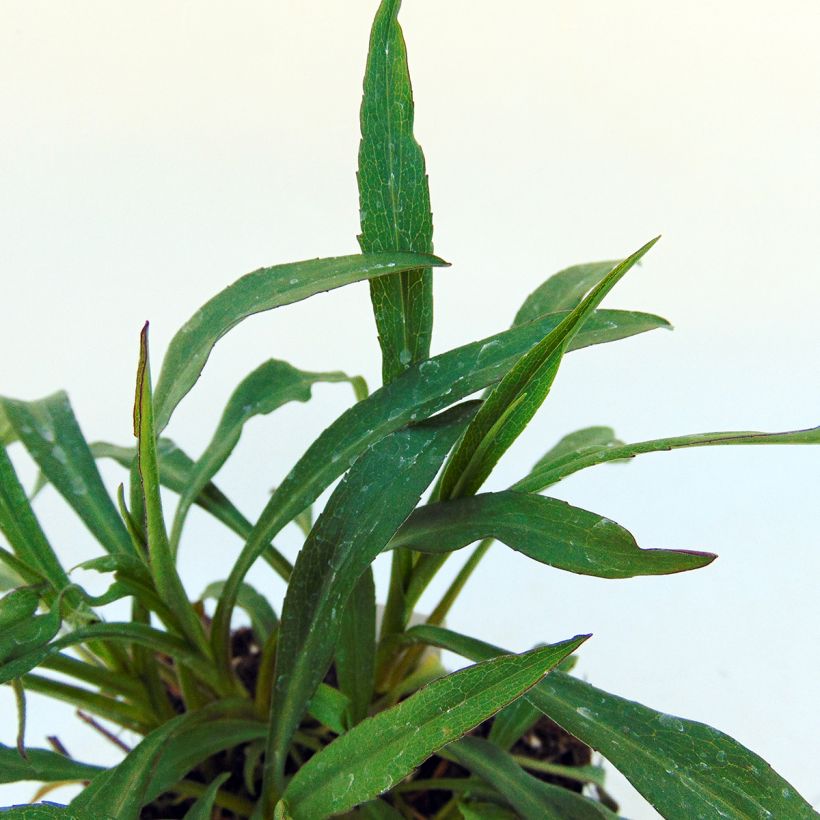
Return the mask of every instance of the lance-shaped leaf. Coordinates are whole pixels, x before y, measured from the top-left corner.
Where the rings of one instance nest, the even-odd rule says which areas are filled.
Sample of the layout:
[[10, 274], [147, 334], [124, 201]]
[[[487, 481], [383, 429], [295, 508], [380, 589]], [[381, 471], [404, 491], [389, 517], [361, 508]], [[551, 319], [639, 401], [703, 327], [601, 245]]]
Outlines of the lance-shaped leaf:
[[[640, 793], [665, 817], [724, 817], [740, 820], [755, 817], [809, 819], [817, 816], [799, 793], [761, 758], [728, 736], [705, 724], [665, 714], [606, 692], [556, 670], [547, 679], [526, 694], [530, 702], [567, 731], [602, 754], [626, 776]], [[405, 638], [448, 649], [472, 660], [481, 660], [497, 656], [503, 649], [438, 627], [419, 626], [410, 629]]]
[[350, 725], [354, 725], [366, 717], [373, 695], [375, 672], [376, 622], [376, 594], [372, 570], [368, 567], [357, 582], [344, 609], [339, 638], [335, 653], [335, 670], [340, 690], [350, 698]]
[[318, 382], [354, 382], [353, 378], [339, 372], [325, 373], [311, 373], [298, 370], [286, 362], [272, 359], [256, 369], [242, 381], [231, 396], [210, 442], [192, 468], [188, 480], [181, 495], [172, 526], [171, 539], [172, 550], [176, 552], [187, 512], [228, 458], [240, 439], [245, 423], [255, 416], [269, 414], [285, 404], [294, 401], [307, 402], [311, 397], [311, 386]]
[[566, 318], [520, 359], [488, 396], [451, 457], [443, 474], [437, 493], [440, 499], [472, 495], [477, 491], [500, 458], [527, 425], [548, 394], [564, 354], [569, 348], [570, 342], [606, 295], [631, 267], [643, 257], [657, 240], [653, 240], [613, 268]]
[[294, 820], [310, 820], [343, 812], [386, 791], [441, 747], [459, 738], [528, 690], [565, 656], [575, 650], [589, 636], [579, 636], [570, 640], [519, 655], [510, 655], [473, 666], [432, 682], [401, 703], [364, 721], [317, 753], [292, 778], [282, 798]]
[[513, 325], [519, 325], [550, 313], [574, 309], [590, 289], [596, 285], [617, 265], [619, 260], [574, 265], [553, 275], [529, 295], [515, 316]]
[[477, 737], [466, 737], [446, 747], [446, 754], [497, 790], [524, 820], [613, 820], [617, 816], [604, 806], [568, 789], [541, 781], [526, 772], [506, 752], [490, 742]]
[[209, 648], [200, 620], [191, 606], [177, 571], [165, 528], [160, 492], [159, 469], [157, 455], [148, 343], [148, 322], [140, 334], [140, 351], [134, 408], [134, 434], [138, 441], [138, 468], [144, 503], [146, 535], [150, 570], [157, 591], [164, 604], [177, 615], [180, 627], [191, 642], [207, 656]]
[[562, 460], [569, 456], [578, 457], [612, 447], [622, 446], [623, 442], [617, 438], [612, 428], [604, 426], [594, 426], [581, 429], [566, 435], [543, 456], [534, 466], [531, 472], [539, 471], [549, 465]]
[[[361, 110], [361, 134], [358, 177], [361, 229], [359, 243], [363, 252], [410, 251], [431, 253], [433, 228], [428, 183], [423, 153], [413, 134], [414, 107], [404, 39], [397, 18], [401, 0], [383, 0], [376, 14], [371, 33]], [[429, 356], [433, 312], [432, 275], [428, 265], [370, 281], [371, 296], [383, 359], [383, 379], [387, 384], [410, 365]]]
[[450, 552], [487, 537], [492, 537], [535, 560], [571, 572], [605, 578], [616, 578], [675, 573], [699, 568], [713, 562], [714, 554], [682, 550], [640, 549], [631, 533], [610, 519], [573, 506], [561, 500], [513, 491], [504, 491], [431, 504], [417, 509], [390, 542], [389, 548], [411, 547], [417, 551], [432, 553]]
[[[279, 622], [275, 612], [266, 597], [259, 593], [254, 587], [247, 583], [243, 583], [240, 589], [237, 603], [250, 617], [252, 628], [261, 647]], [[225, 584], [224, 580], [209, 584], [200, 596], [200, 600], [219, 599]]]
[[[268, 501], [233, 568], [214, 616], [212, 631], [215, 652], [220, 662], [228, 663], [230, 619], [239, 585], [256, 559], [263, 554], [276, 534], [316, 499], [350, 464], [366, 447], [407, 424], [427, 417], [500, 379], [523, 354], [558, 325], [567, 314], [555, 314], [447, 352], [411, 367], [400, 377], [350, 408], [328, 427], [309, 448]], [[666, 321], [653, 315], [603, 310], [594, 312], [570, 345], [571, 349], [617, 340], [666, 325]]]
[[356, 583], [416, 505], [475, 409], [473, 403], [458, 407], [427, 422], [405, 428], [377, 442], [360, 457], [334, 491], [297, 558], [282, 609], [271, 716], [272, 720], [265, 765], [266, 795], [281, 789], [288, 748], [309, 700], [328, 669], [337, 645], [342, 612]]
[[26, 750], [27, 758], [21, 757], [17, 749], [0, 744], [0, 783], [8, 783], [22, 781], [54, 782], [74, 780], [89, 780], [103, 770], [101, 767], [80, 762], [49, 750], [35, 748]]
[[774, 433], [754, 432], [729, 432], [707, 433], [664, 438], [638, 443], [603, 447], [587, 451], [571, 452], [552, 460], [537, 464], [529, 475], [514, 484], [513, 489], [526, 492], [537, 492], [582, 469], [606, 462], [632, 458], [639, 454], [686, 448], [708, 446], [798, 444], [820, 444], [820, 427], [795, 431]]
[[164, 359], [156, 390], [156, 431], [162, 432], [175, 408], [196, 382], [214, 346], [218, 340], [244, 319], [252, 315], [302, 300], [321, 292], [366, 279], [417, 268], [442, 266], [448, 264], [437, 258], [424, 254], [404, 253], [354, 255], [298, 262], [263, 268], [245, 275], [212, 298], [189, 319], [173, 338]]
[[230, 776], [230, 772], [224, 772], [212, 781], [204, 793], [189, 810], [184, 816], [184, 820], [210, 820], [213, 816], [213, 809], [218, 790]]
[[59, 392], [38, 401], [27, 402], [10, 399], [0, 399], [6, 414], [16, 433], [47, 478], [68, 502], [107, 552], [134, 553], [130, 537], [102, 481], [94, 460], [65, 393]]

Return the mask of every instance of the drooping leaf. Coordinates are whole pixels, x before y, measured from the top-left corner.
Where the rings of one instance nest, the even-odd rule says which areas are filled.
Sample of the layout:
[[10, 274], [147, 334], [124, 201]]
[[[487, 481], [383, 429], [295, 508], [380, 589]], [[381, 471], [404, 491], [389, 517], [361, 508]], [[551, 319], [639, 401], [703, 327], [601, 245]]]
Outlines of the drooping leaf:
[[214, 802], [219, 789], [230, 776], [230, 772], [225, 772], [216, 777], [209, 785], [206, 791], [186, 813], [183, 820], [212, 820]]
[[353, 382], [352, 378], [341, 372], [323, 373], [312, 373], [298, 370], [286, 362], [271, 359], [256, 369], [241, 382], [229, 399], [216, 430], [205, 450], [192, 467], [190, 475], [181, 495], [172, 526], [171, 541], [172, 549], [176, 552], [186, 515], [191, 505], [199, 498], [210, 482], [228, 458], [240, 439], [245, 423], [253, 417], [271, 413], [288, 402], [297, 401], [305, 402], [310, 399], [312, 385], [318, 382]]
[[752, 432], [729, 432], [707, 433], [664, 438], [643, 442], [602, 448], [586, 452], [568, 453], [562, 457], [534, 467], [530, 474], [513, 485], [513, 489], [526, 492], [537, 492], [582, 469], [609, 461], [628, 459], [640, 454], [692, 447], [708, 446], [798, 444], [820, 444], [820, 426], [803, 430], [774, 433]]
[[200, 620], [190, 603], [177, 571], [165, 526], [160, 491], [159, 465], [157, 455], [148, 342], [148, 322], [140, 334], [140, 351], [134, 408], [134, 435], [138, 439], [137, 452], [137, 461], [145, 513], [145, 526], [148, 551], [148, 562], [155, 587], [161, 600], [177, 617], [179, 626], [194, 646], [198, 647], [205, 657], [209, 655], [210, 649]]
[[[384, 0], [377, 11], [371, 32], [361, 111], [361, 135], [358, 177], [361, 229], [359, 243], [363, 252], [410, 251], [432, 253], [433, 228], [428, 183], [423, 153], [413, 134], [414, 107], [404, 39], [397, 18], [401, 0]], [[370, 280], [371, 297], [383, 358], [383, 380], [387, 384], [409, 366], [429, 357], [433, 310], [432, 275], [428, 265], [420, 268]]]
[[542, 781], [527, 773], [503, 750], [491, 743], [478, 737], [466, 737], [446, 747], [446, 754], [490, 785], [497, 789], [524, 820], [608, 820], [617, 816], [603, 805], [565, 788]]
[[6, 398], [0, 399], [6, 414], [16, 433], [47, 478], [62, 495], [106, 551], [134, 554], [131, 539], [102, 481], [94, 460], [65, 393], [59, 392], [38, 401], [26, 402]]
[[[641, 794], [665, 817], [725, 817], [741, 820], [752, 817], [785, 817], [806, 820], [817, 816], [799, 793], [761, 758], [728, 736], [705, 724], [665, 714], [606, 692], [556, 670], [544, 681], [529, 691], [526, 696], [536, 707], [574, 736], [598, 751], [624, 774]], [[496, 657], [503, 649], [438, 627], [418, 626], [408, 630], [406, 640], [416, 640], [453, 651], [473, 661]]]
[[332, 660], [340, 630], [340, 617], [354, 586], [417, 503], [475, 409], [471, 404], [460, 406], [429, 421], [404, 428], [380, 440], [359, 457], [333, 493], [298, 556], [283, 605], [277, 656], [272, 711], [273, 719], [266, 757], [267, 794], [275, 786], [280, 792], [288, 748], [310, 697], [324, 676]]
[[22, 758], [16, 748], [0, 745], [0, 783], [7, 783], [23, 781], [55, 782], [73, 780], [88, 780], [103, 770], [101, 767], [77, 761], [58, 753], [43, 749], [26, 749], [27, 759]]
[[576, 431], [565, 436], [544, 455], [534, 466], [531, 472], [540, 471], [548, 465], [559, 461], [570, 455], [574, 457], [589, 454], [606, 448], [622, 446], [623, 442], [617, 438], [612, 428], [604, 426], [593, 426]]
[[535, 560], [571, 572], [605, 578], [620, 578], [681, 572], [706, 566], [714, 560], [714, 554], [682, 550], [640, 549], [631, 533], [610, 519], [573, 506], [561, 500], [515, 491], [504, 491], [431, 504], [417, 509], [391, 540], [389, 548], [411, 547], [416, 551], [434, 553], [450, 552], [487, 537], [492, 537]]
[[657, 240], [652, 240], [635, 253], [614, 267], [567, 317], [521, 358], [490, 393], [448, 462], [438, 488], [438, 498], [443, 499], [472, 495], [478, 490], [503, 454], [527, 425], [549, 392], [563, 357], [571, 341], [606, 295], [625, 274], [644, 256]]
[[597, 284], [617, 265], [619, 260], [574, 265], [553, 275], [529, 295], [517, 313], [513, 322], [514, 327], [548, 314], [576, 308], [586, 293]]
[[372, 570], [369, 566], [358, 580], [344, 609], [338, 643], [335, 652], [335, 670], [340, 690], [350, 698], [350, 725], [354, 725], [366, 717], [373, 695], [375, 682], [376, 628], [376, 594]]
[[343, 812], [386, 791], [442, 746], [457, 739], [525, 692], [545, 675], [560, 659], [574, 651], [588, 636], [579, 636], [574, 639], [519, 655], [511, 655], [473, 666], [433, 682], [399, 704], [364, 721], [314, 755], [290, 781], [282, 799], [295, 820], [308, 820]]
[[[252, 627], [260, 646], [266, 641], [278, 622], [276, 614], [266, 597], [262, 595], [250, 584], [243, 582], [237, 600], [237, 605], [243, 609], [250, 617]], [[200, 600], [218, 599], [224, 587], [225, 581], [220, 581], [209, 584], [200, 596]]]
[[442, 260], [428, 255], [408, 253], [354, 255], [290, 263], [261, 269], [245, 275], [216, 295], [197, 311], [172, 339], [164, 360], [156, 388], [156, 433], [163, 431], [176, 407], [196, 382], [216, 342], [241, 321], [252, 315], [305, 299], [318, 293], [363, 280], [416, 268], [447, 265]]
[[[528, 349], [561, 323], [567, 314], [556, 314], [450, 351], [411, 367], [400, 377], [350, 408], [328, 427], [308, 449], [269, 500], [235, 563], [214, 616], [212, 631], [215, 652], [220, 661], [228, 662], [231, 613], [239, 585], [254, 562], [266, 549], [278, 532], [317, 498], [350, 464], [368, 446], [408, 423], [425, 418], [498, 380]], [[570, 344], [570, 350], [620, 339], [666, 325], [665, 321], [655, 316], [617, 311], [595, 311]]]

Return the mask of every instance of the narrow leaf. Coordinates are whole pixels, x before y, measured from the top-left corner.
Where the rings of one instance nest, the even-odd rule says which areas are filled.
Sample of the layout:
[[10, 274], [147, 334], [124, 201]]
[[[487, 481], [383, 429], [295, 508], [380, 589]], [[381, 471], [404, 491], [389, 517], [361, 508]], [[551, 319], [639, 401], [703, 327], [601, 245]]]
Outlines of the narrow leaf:
[[337, 734], [343, 734], [348, 727], [351, 704], [350, 698], [339, 690], [321, 682], [307, 706], [308, 713], [314, 718]]
[[27, 402], [4, 398], [0, 399], [8, 418], [20, 439], [45, 476], [62, 495], [107, 552], [133, 553], [131, 540], [114, 504], [107, 492], [85, 439], [75, 417], [67, 396], [63, 391], [37, 401]]
[[210, 651], [201, 622], [188, 601], [187, 594], [177, 572], [165, 527], [160, 491], [160, 483], [156, 444], [148, 343], [148, 325], [147, 321], [140, 335], [140, 349], [134, 410], [134, 434], [138, 441], [138, 467], [146, 518], [145, 525], [148, 550], [149, 566], [156, 590], [163, 602], [178, 618], [179, 625], [191, 642], [207, 657]]
[[358, 580], [413, 509], [475, 409], [472, 405], [460, 406], [425, 423], [404, 428], [376, 443], [357, 460], [332, 495], [298, 556], [283, 605], [272, 707], [273, 718], [266, 757], [266, 794], [271, 795], [273, 786], [280, 790], [288, 747], [309, 700], [330, 665], [340, 632], [340, 616]]
[[230, 773], [225, 772], [215, 778], [209, 785], [205, 792], [188, 811], [184, 816], [184, 820], [211, 820], [213, 813], [214, 802], [219, 789], [225, 782], [230, 777]]
[[[242, 582], [236, 604], [243, 609], [249, 615], [252, 627], [260, 646], [264, 644], [278, 623], [278, 619], [275, 612], [267, 599], [248, 583]], [[224, 589], [225, 581], [220, 581], [209, 584], [200, 596], [200, 600], [218, 599]]]
[[561, 500], [513, 491], [506, 491], [441, 502], [421, 507], [412, 514], [389, 544], [389, 548], [411, 547], [416, 551], [434, 553], [449, 552], [484, 538], [492, 537], [535, 560], [571, 572], [605, 578], [617, 578], [674, 573], [700, 568], [712, 562], [716, 556], [709, 553], [682, 550], [640, 549], [631, 533], [610, 519], [570, 505]]
[[252, 315], [305, 299], [318, 293], [359, 281], [424, 266], [429, 267], [446, 265], [443, 261], [433, 256], [408, 253], [354, 255], [290, 263], [261, 269], [245, 275], [215, 296], [196, 312], [172, 339], [163, 363], [156, 390], [156, 429], [159, 434], [166, 426], [175, 408], [196, 382], [214, 346], [218, 340], [244, 319]]
[[529, 492], [537, 492], [584, 468], [610, 461], [632, 458], [639, 454], [694, 447], [709, 446], [799, 444], [820, 444], [820, 427], [795, 431], [774, 433], [752, 432], [729, 432], [707, 433], [664, 438], [638, 443], [600, 448], [588, 452], [568, 453], [560, 458], [535, 466], [530, 474], [512, 486], [514, 490]]
[[524, 820], [599, 820], [617, 817], [604, 806], [563, 787], [546, 783], [525, 772], [506, 752], [485, 740], [475, 737], [466, 737], [446, 748], [446, 754], [498, 790]]
[[488, 396], [450, 459], [440, 482], [438, 497], [442, 499], [472, 495], [479, 489], [503, 454], [527, 425], [548, 394], [569, 343], [610, 290], [648, 251], [657, 240], [653, 240], [615, 267], [559, 325], [522, 357]]
[[364, 721], [317, 753], [293, 776], [282, 798], [295, 820], [308, 820], [343, 812], [386, 791], [441, 747], [457, 739], [515, 699], [541, 679], [560, 659], [574, 651], [587, 637], [581, 637], [519, 655], [511, 655], [473, 666], [433, 682], [396, 706]]
[[[556, 670], [543, 682], [527, 693], [527, 698], [545, 714], [577, 738], [597, 750], [622, 772], [642, 795], [665, 817], [725, 817], [742, 820], [752, 817], [792, 818], [799, 820], [817, 817], [808, 803], [761, 758], [728, 736], [707, 725], [655, 711], [638, 703], [620, 698]], [[504, 651], [489, 644], [436, 627], [421, 626], [408, 630], [408, 637], [450, 650], [473, 660], [491, 658]]]
[[[264, 553], [277, 533], [319, 497], [322, 492], [349, 467], [350, 463], [371, 444], [407, 424], [427, 417], [498, 380], [528, 350], [561, 322], [567, 314], [556, 314], [450, 351], [411, 367], [399, 378], [350, 408], [328, 427], [310, 447], [270, 498], [234, 566], [215, 614], [212, 629], [214, 648], [219, 660], [227, 663], [231, 615], [239, 585], [257, 558]], [[666, 325], [665, 321], [654, 316], [616, 311], [595, 311], [570, 345], [570, 350], [620, 339]]]
[[528, 296], [516, 315], [512, 325], [519, 325], [547, 314], [576, 308], [586, 293], [597, 284], [618, 264], [618, 260], [574, 265], [553, 275]]
[[575, 457], [608, 448], [622, 446], [623, 442], [617, 438], [612, 428], [604, 426], [595, 426], [585, 428], [566, 435], [543, 456], [534, 466], [532, 472], [543, 469], [549, 464], [560, 461], [571, 455]]
[[215, 432], [207, 447], [191, 469], [189, 478], [181, 495], [172, 526], [171, 540], [172, 550], [176, 552], [185, 518], [190, 507], [200, 496], [228, 458], [240, 439], [245, 423], [255, 416], [269, 414], [285, 404], [294, 401], [306, 402], [311, 398], [311, 386], [318, 382], [352, 382], [352, 378], [343, 373], [311, 373], [298, 370], [286, 362], [271, 359], [256, 369], [240, 383], [230, 398]]
[[102, 771], [101, 767], [76, 761], [63, 755], [44, 749], [26, 749], [27, 759], [20, 757], [17, 749], [0, 744], [0, 783], [7, 783], [23, 781], [55, 782], [73, 780], [88, 780]]
[[376, 633], [376, 594], [372, 570], [369, 566], [358, 580], [344, 610], [339, 638], [335, 653], [335, 668], [340, 690], [350, 698], [349, 725], [354, 725], [365, 718], [374, 693]]
[[[371, 33], [361, 110], [361, 134], [358, 177], [361, 227], [359, 242], [363, 252], [410, 251], [432, 253], [433, 228], [428, 183], [423, 153], [413, 134], [414, 107], [404, 39], [397, 18], [401, 0], [384, 0], [377, 11]], [[383, 380], [387, 384], [409, 366], [429, 357], [433, 310], [432, 275], [428, 265], [418, 269], [370, 280], [371, 297], [383, 358]]]

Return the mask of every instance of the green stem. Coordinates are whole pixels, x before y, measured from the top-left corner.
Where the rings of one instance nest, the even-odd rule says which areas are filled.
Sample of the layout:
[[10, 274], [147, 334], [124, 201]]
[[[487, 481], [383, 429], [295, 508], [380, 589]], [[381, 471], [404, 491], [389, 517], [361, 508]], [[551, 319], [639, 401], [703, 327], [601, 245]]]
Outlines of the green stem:
[[427, 620], [427, 624], [434, 625], [441, 625], [462, 590], [478, 565], [493, 543], [494, 538], [487, 538], [480, 542], [463, 566], [444, 595]]

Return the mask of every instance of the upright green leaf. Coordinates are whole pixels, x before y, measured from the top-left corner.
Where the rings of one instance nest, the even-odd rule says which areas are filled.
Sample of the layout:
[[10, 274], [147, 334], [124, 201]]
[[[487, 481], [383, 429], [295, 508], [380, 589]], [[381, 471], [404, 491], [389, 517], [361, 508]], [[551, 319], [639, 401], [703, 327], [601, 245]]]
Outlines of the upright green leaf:
[[524, 820], [608, 820], [617, 816], [604, 806], [568, 789], [541, 781], [524, 771], [505, 751], [485, 740], [475, 737], [466, 737], [446, 747], [446, 753], [487, 783], [497, 789]]
[[156, 445], [148, 341], [148, 323], [146, 322], [140, 337], [140, 350], [134, 411], [134, 434], [138, 441], [138, 467], [145, 509], [145, 520], [149, 563], [156, 590], [166, 606], [177, 615], [181, 629], [193, 644], [207, 657], [210, 652], [201, 622], [188, 601], [187, 595], [178, 574], [166, 532], [160, 494], [160, 484]]
[[596, 285], [617, 265], [619, 260], [574, 265], [553, 275], [529, 295], [515, 316], [513, 325], [519, 325], [547, 314], [567, 310], [573, 310], [580, 302], [585, 294]]
[[[600, 752], [628, 778], [639, 792], [666, 818], [723, 817], [742, 820], [753, 817], [787, 818], [797, 820], [808, 820], [817, 816], [795, 789], [758, 756], [728, 736], [707, 725], [655, 711], [638, 703], [620, 698], [556, 670], [547, 679], [527, 693], [527, 698], [539, 709], [573, 735]], [[474, 661], [494, 657], [504, 650], [478, 640], [436, 627], [421, 626], [410, 629], [406, 637], [451, 650]]]
[[563, 321], [520, 359], [488, 396], [450, 459], [440, 482], [438, 497], [442, 499], [471, 495], [477, 491], [500, 458], [529, 422], [548, 394], [564, 354], [569, 348], [569, 344], [605, 296], [615, 285], [648, 251], [655, 244], [657, 238], [614, 267]]
[[[258, 592], [254, 587], [247, 583], [243, 583], [240, 589], [237, 601], [238, 606], [245, 610], [250, 618], [252, 627], [260, 646], [264, 644], [278, 623], [278, 618], [267, 598]], [[209, 584], [200, 596], [200, 600], [219, 599], [225, 584], [224, 580]]]
[[[228, 663], [231, 614], [240, 583], [257, 558], [265, 552], [275, 535], [317, 498], [350, 464], [368, 446], [410, 422], [425, 418], [498, 380], [527, 350], [560, 324], [567, 314], [556, 314], [450, 351], [411, 367], [400, 377], [350, 408], [328, 427], [310, 447], [270, 498], [232, 570], [214, 616], [212, 631], [215, 652], [221, 663]], [[574, 349], [624, 338], [666, 325], [665, 320], [651, 315], [602, 310], [594, 312], [569, 347]]]
[[59, 392], [38, 401], [27, 402], [4, 398], [0, 398], [6, 414], [16, 433], [47, 478], [63, 496], [104, 548], [110, 552], [134, 553], [130, 537], [102, 481], [94, 460], [65, 393]]
[[54, 782], [74, 780], [89, 780], [102, 771], [101, 767], [80, 762], [52, 751], [43, 749], [26, 749], [27, 758], [21, 757], [17, 749], [0, 744], [0, 783], [8, 783], [22, 781]]
[[535, 560], [572, 572], [606, 578], [620, 578], [681, 572], [706, 566], [715, 559], [714, 554], [684, 550], [640, 549], [631, 533], [610, 519], [573, 506], [561, 500], [513, 491], [485, 494], [427, 505], [416, 510], [396, 534], [387, 547], [393, 548], [410, 547], [420, 552], [442, 553], [461, 548], [486, 537], [492, 537]]
[[272, 797], [273, 789], [281, 790], [288, 747], [308, 702], [329, 667], [337, 642], [342, 614], [355, 584], [418, 502], [474, 410], [472, 405], [460, 406], [425, 423], [404, 428], [380, 440], [358, 458], [333, 493], [298, 556], [283, 605], [277, 656], [271, 729], [266, 757], [266, 797]]
[[[358, 177], [361, 229], [359, 243], [363, 252], [411, 251], [431, 254], [433, 227], [428, 184], [423, 153], [413, 134], [414, 106], [404, 38], [397, 18], [401, 0], [383, 0], [376, 14], [371, 33], [361, 110], [361, 134]], [[387, 384], [412, 364], [428, 358], [433, 320], [432, 272], [427, 265], [418, 269], [370, 280], [371, 297], [383, 358], [383, 379]]]
[[213, 815], [213, 808], [215, 799], [219, 789], [229, 777], [231, 773], [225, 772], [215, 778], [209, 785], [206, 791], [186, 813], [183, 820], [211, 820]]
[[775, 433], [749, 432], [729, 432], [707, 433], [664, 438], [639, 443], [602, 447], [585, 451], [569, 452], [558, 458], [540, 462], [534, 467], [530, 474], [513, 485], [514, 490], [526, 492], [538, 492], [579, 470], [606, 462], [632, 458], [640, 454], [692, 447], [709, 446], [794, 444], [820, 444], [820, 426], [803, 430]]
[[344, 609], [338, 643], [335, 652], [335, 669], [339, 687], [350, 699], [350, 724], [354, 725], [366, 717], [373, 696], [375, 671], [376, 623], [376, 594], [372, 570], [368, 567], [357, 582]]
[[245, 423], [253, 417], [271, 413], [288, 402], [297, 401], [305, 402], [310, 399], [312, 385], [318, 382], [354, 382], [352, 378], [341, 372], [323, 373], [310, 373], [296, 369], [287, 362], [271, 359], [261, 365], [242, 381], [231, 396], [210, 442], [192, 468], [188, 481], [182, 492], [173, 522], [171, 537], [172, 550], [176, 552], [186, 515], [191, 505], [199, 498], [210, 482], [228, 458], [240, 439]]
[[403, 253], [354, 255], [298, 262], [263, 268], [245, 275], [216, 295], [194, 314], [173, 338], [164, 359], [156, 390], [156, 429], [159, 434], [166, 426], [175, 408], [196, 382], [214, 346], [218, 340], [244, 319], [252, 315], [305, 299], [318, 293], [359, 281], [425, 266], [429, 268], [446, 265], [442, 260], [425, 254]]
[[399, 704], [364, 721], [314, 755], [293, 777], [283, 795], [283, 800], [294, 820], [310, 820], [343, 812], [386, 791], [441, 747], [459, 738], [532, 687], [562, 658], [576, 649], [588, 636], [579, 636], [574, 639], [519, 655], [510, 655], [470, 667], [433, 682]]

